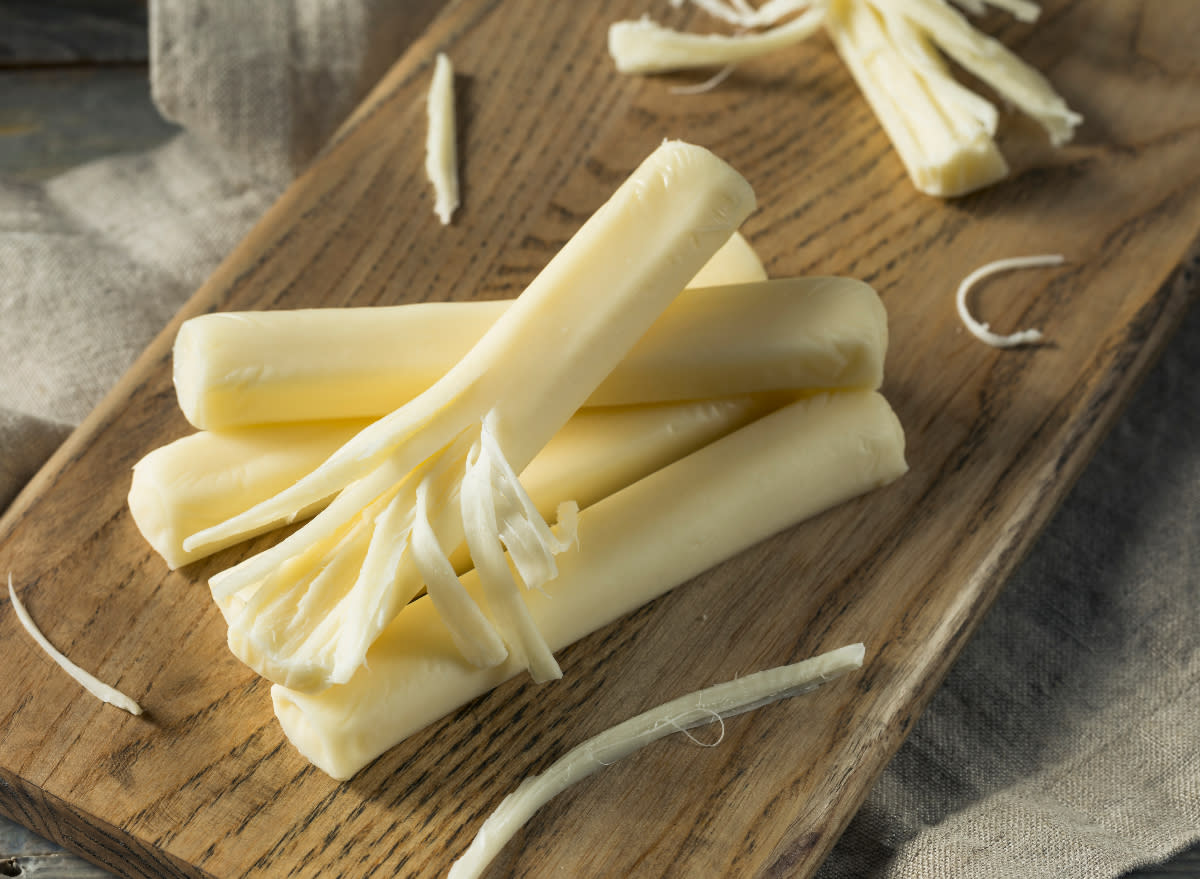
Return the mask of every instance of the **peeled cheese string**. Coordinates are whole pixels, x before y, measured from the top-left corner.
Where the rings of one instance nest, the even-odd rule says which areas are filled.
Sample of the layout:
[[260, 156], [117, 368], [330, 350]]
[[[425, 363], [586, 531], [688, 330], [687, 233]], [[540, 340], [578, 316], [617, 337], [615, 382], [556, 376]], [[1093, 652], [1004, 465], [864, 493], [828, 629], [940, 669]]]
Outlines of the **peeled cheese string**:
[[772, 668], [688, 694], [633, 717], [581, 743], [551, 765], [544, 773], [524, 779], [485, 821], [465, 853], [451, 867], [448, 879], [470, 879], [480, 876], [489, 863], [538, 808], [572, 784], [663, 736], [736, 715], [806, 691], [861, 666], [866, 648], [861, 643], [847, 646], [794, 664]]
[[704, 93], [714, 89], [727, 79], [736, 68], [737, 64], [730, 64], [721, 69], [714, 75], [699, 83], [686, 86], [676, 86], [669, 89], [670, 93], [676, 95], [695, 95]]
[[34, 641], [69, 675], [95, 697], [135, 715], [142, 715], [142, 709], [134, 700], [80, 668], [54, 647], [38, 628], [19, 599], [15, 591], [11, 571], [8, 575], [8, 590], [11, 602], [21, 624]]
[[972, 288], [980, 281], [995, 274], [1013, 270], [1061, 265], [1066, 261], [1060, 253], [1002, 259], [986, 264], [967, 275], [959, 285], [956, 295], [956, 305], [959, 317], [970, 332], [977, 338], [993, 347], [1007, 348], [1036, 343], [1042, 339], [1042, 333], [1036, 329], [1028, 329], [1008, 335], [1001, 335], [991, 332], [989, 324], [975, 319], [970, 313], [967, 303], [967, 297]]

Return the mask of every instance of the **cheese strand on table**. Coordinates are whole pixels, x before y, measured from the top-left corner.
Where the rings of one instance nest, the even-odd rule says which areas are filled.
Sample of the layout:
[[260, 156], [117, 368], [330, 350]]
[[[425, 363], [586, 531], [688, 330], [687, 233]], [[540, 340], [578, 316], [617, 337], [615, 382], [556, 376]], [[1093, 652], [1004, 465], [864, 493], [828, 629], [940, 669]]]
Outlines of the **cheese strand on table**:
[[[559, 650], [750, 546], [795, 523], [899, 477], [905, 470], [903, 429], [885, 400], [875, 392], [846, 392], [819, 396], [786, 406], [681, 459], [580, 512], [577, 545], [558, 556], [559, 576], [539, 590], [524, 593], [530, 614], [552, 649]], [[412, 602], [376, 640], [364, 663], [347, 683], [309, 694], [272, 687], [273, 706], [287, 736], [304, 756], [329, 775], [344, 780], [401, 740], [522, 671], [512, 659], [491, 668], [477, 668], [462, 658], [427, 597]], [[467, 590], [477, 594], [480, 586], [473, 571], [462, 577]]]

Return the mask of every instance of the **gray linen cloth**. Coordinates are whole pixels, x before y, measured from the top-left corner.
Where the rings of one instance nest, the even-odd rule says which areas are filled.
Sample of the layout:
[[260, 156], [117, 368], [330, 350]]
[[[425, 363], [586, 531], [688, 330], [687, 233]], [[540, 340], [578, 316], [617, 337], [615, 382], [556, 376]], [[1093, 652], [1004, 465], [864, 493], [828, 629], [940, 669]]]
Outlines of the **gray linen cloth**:
[[[1200, 555], [1200, 312], [1193, 311], [1161, 363], [984, 623], [820, 873], [824, 877], [1104, 877], [1160, 860], [1200, 838]], [[279, 0], [241, 4], [218, 0], [151, 0], [151, 74], [156, 103], [185, 133], [151, 152], [94, 162], [41, 185], [0, 183], [0, 507], [8, 502], [249, 228], [423, 24], [424, 15], [383, 0]]]

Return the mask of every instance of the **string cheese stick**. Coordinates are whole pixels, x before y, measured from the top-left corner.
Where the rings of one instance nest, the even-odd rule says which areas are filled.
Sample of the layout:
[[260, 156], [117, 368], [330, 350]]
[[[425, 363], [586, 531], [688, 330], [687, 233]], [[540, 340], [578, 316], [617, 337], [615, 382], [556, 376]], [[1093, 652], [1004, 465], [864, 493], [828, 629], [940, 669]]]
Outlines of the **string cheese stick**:
[[1072, 139], [1075, 129], [1082, 121], [1082, 117], [1070, 109], [1042, 74], [1019, 58], [1000, 42], [974, 29], [962, 14], [941, 0], [871, 0], [877, 5], [883, 5], [909, 20], [924, 31], [930, 41], [966, 70], [993, 88], [1002, 97], [1043, 126], [1052, 144], [1058, 147]]
[[35, 642], [53, 661], [86, 690], [101, 701], [115, 706], [133, 715], [142, 715], [142, 708], [133, 699], [79, 667], [51, 644], [38, 628], [19, 599], [13, 585], [11, 571], [8, 575], [8, 590], [11, 603], [21, 625]]
[[[947, 0], [832, 0], [814, 5], [795, 0], [770, 0], [756, 10], [707, 0], [692, 0], [714, 16], [742, 27], [766, 28], [750, 33], [719, 37], [674, 33], [647, 20], [617, 23], [609, 29], [609, 49], [618, 71], [630, 73], [666, 72], [759, 55], [807, 35], [807, 23], [822, 24], [896, 148], [916, 188], [928, 194], [947, 198], [971, 192], [1007, 176], [1008, 168], [993, 140], [998, 113], [990, 103], [957, 82], [942, 59], [943, 54], [992, 88], [1009, 103], [1041, 123], [1055, 147], [1067, 143], [1082, 120], [1055, 91], [1047, 79], [996, 40], [977, 31]], [[1037, 19], [1039, 7], [1029, 0], [958, 0], [969, 13], [982, 14], [988, 5], [1007, 10], [1023, 22]], [[809, 10], [782, 25], [783, 17], [803, 9]]]
[[1007, 175], [1008, 167], [992, 138], [998, 117], [991, 104], [959, 85], [935, 49], [926, 39], [914, 33], [907, 20], [897, 16], [885, 17], [867, 2], [847, 2], [831, 6], [826, 29], [838, 52], [889, 137], [917, 190], [940, 198], [961, 195], [992, 184]]
[[443, 225], [448, 225], [459, 204], [459, 185], [456, 142], [454, 78], [452, 65], [445, 53], [438, 53], [436, 59], [427, 101], [428, 127], [426, 145], [426, 172], [435, 190], [435, 212]]
[[[451, 367], [458, 350], [479, 338], [498, 311], [493, 303], [444, 303], [386, 308], [211, 315], [192, 325], [186, 353], [177, 350], [177, 368], [208, 377], [186, 385], [189, 397], [205, 415], [191, 420], [233, 426], [254, 418], [261, 422], [379, 416], [420, 393]], [[687, 290], [666, 310], [586, 400], [586, 405], [621, 405], [710, 398], [778, 390], [876, 387], [881, 382], [887, 330], [885, 309], [873, 289], [848, 278], [798, 278]]]
[[[903, 431], [887, 403], [875, 392], [849, 392], [817, 396], [777, 410], [579, 512], [577, 544], [558, 557], [559, 576], [540, 590], [524, 593], [530, 614], [553, 650], [561, 649], [776, 532], [900, 476], [905, 471]], [[488, 669], [472, 666], [458, 653], [427, 598], [409, 604], [374, 644], [365, 663], [347, 683], [314, 695], [273, 687], [273, 705], [286, 735], [305, 757], [334, 778], [346, 779], [397, 742], [519, 673], [522, 667], [511, 660]], [[468, 591], [480, 589], [473, 571], [462, 577]]]
[[[386, 414], [429, 388], [458, 362], [511, 305], [512, 300], [457, 303], [423, 303], [391, 307], [220, 313], [199, 316], [182, 324], [174, 348], [174, 381], [181, 411], [196, 428], [212, 430], [256, 424], [324, 419], [377, 417]], [[743, 237], [735, 233], [691, 280], [689, 287], [702, 287], [766, 280], [762, 263]], [[629, 368], [635, 372], [624, 385], [645, 388], [636, 398], [619, 403], [653, 402], [661, 396], [635, 363], [617, 366], [618, 375]], [[665, 350], [657, 357], [678, 358], [695, 349], [685, 348], [673, 355]], [[664, 316], [687, 307], [687, 293]], [[643, 342], [636, 350], [656, 351], [655, 342]], [[671, 337], [676, 346], [687, 342]]]
[[840, 648], [797, 663], [767, 669], [679, 697], [599, 733], [564, 754], [543, 773], [524, 779], [484, 822], [466, 851], [453, 864], [447, 879], [476, 879], [505, 845], [541, 806], [575, 783], [663, 737], [750, 711], [768, 704], [805, 693], [862, 665], [865, 649], [861, 643]]

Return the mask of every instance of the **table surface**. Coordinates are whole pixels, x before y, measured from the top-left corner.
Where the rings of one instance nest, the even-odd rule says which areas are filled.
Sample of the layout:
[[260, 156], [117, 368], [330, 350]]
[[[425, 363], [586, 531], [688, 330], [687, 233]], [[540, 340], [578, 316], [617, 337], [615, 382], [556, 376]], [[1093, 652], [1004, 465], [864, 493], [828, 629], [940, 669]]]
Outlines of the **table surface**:
[[[30, 182], [43, 180], [86, 161], [117, 153], [143, 149], [170, 138], [177, 129], [160, 117], [151, 102], [148, 78], [145, 3], [137, 0], [7, 0], [0, 8], [0, 178]], [[101, 879], [111, 875], [0, 816], [0, 875], [48, 879]], [[1200, 878], [1200, 844], [1165, 863], [1128, 874], [1131, 879]]]

